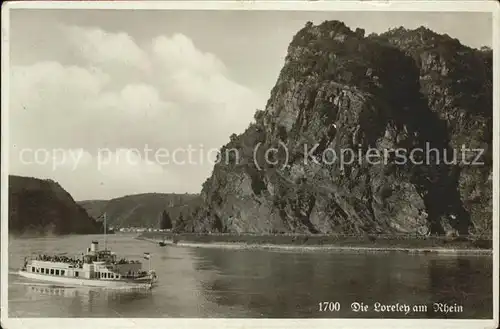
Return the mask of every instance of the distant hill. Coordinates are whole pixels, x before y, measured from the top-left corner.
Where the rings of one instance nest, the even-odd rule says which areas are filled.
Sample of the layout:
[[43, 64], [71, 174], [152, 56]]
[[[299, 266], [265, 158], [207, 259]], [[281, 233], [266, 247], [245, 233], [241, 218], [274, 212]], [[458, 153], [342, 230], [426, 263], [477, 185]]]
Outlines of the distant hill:
[[80, 234], [92, 234], [101, 232], [102, 225], [89, 216], [85, 210], [75, 202], [71, 195], [60, 186], [57, 182], [50, 180], [45, 180], [29, 177], [25, 177], [9, 175], [9, 234], [69, 234], [73, 233]]
[[85, 209], [89, 215], [99, 221], [99, 216], [104, 213], [104, 210], [106, 206], [109, 201], [107, 200], [87, 200], [83, 201], [77, 201], [77, 203]]
[[152, 193], [130, 195], [109, 200], [87, 200], [78, 202], [88, 213], [92, 218], [97, 218], [106, 212], [107, 216], [107, 225], [117, 228], [128, 227], [140, 227], [157, 228], [161, 214], [165, 210], [167, 211], [174, 223], [175, 223], [181, 213], [186, 217], [191, 209], [199, 204], [199, 196], [192, 194], [174, 194]]

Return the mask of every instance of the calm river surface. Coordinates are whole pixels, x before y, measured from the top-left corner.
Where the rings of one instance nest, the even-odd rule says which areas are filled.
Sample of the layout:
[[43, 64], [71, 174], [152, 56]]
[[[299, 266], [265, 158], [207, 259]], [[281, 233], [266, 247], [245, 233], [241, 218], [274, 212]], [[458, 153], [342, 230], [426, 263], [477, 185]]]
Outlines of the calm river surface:
[[[11, 239], [9, 246], [9, 317], [217, 317], [288, 318], [326, 317], [335, 318], [401, 318], [408, 317], [431, 318], [492, 318], [492, 256], [452, 256], [393, 254], [364, 254], [324, 252], [284, 252], [257, 250], [238, 250], [207, 248], [162, 247], [145, 241], [136, 240], [132, 235], [108, 235], [108, 246], [120, 256], [142, 259], [144, 251], [152, 254], [151, 264], [160, 278], [160, 284], [151, 291], [115, 292], [90, 288], [57, 287], [46, 283], [34, 283], [16, 275], [15, 271], [20, 267], [25, 256], [44, 253], [66, 253], [76, 256], [85, 251], [92, 239], [98, 239], [102, 248], [103, 236], [74, 236], [51, 238]], [[395, 312], [374, 312], [374, 305], [378, 302], [386, 304], [428, 305], [427, 311], [417, 311], [407, 314]], [[462, 306], [462, 312], [452, 313], [432, 312], [433, 302]], [[369, 305], [369, 311], [362, 314], [351, 311], [353, 301]], [[333, 302], [325, 305], [335, 310], [319, 311], [319, 302]], [[147, 269], [147, 260], [143, 264]]]

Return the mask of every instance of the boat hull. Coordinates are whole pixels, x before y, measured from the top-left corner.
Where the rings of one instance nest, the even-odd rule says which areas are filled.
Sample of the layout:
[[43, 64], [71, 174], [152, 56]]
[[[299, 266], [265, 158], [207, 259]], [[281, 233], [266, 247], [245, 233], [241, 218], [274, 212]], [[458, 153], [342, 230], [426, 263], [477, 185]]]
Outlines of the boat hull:
[[57, 283], [70, 286], [79, 286], [96, 287], [112, 289], [144, 288], [152, 288], [155, 282], [151, 281], [143, 281], [137, 282], [129, 281], [107, 280], [99, 280], [76, 278], [56, 276], [42, 275], [35, 273], [28, 272], [20, 270], [18, 274], [23, 277], [35, 280], [49, 282]]

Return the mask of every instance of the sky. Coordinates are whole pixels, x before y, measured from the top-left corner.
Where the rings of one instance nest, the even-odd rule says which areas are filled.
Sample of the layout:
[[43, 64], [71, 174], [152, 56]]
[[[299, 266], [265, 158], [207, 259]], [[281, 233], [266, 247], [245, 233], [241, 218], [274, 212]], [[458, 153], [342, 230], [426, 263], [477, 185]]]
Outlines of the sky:
[[57, 180], [76, 200], [106, 199], [139, 193], [199, 193], [202, 184], [211, 174], [216, 150], [228, 142], [232, 133], [242, 133], [252, 121], [255, 110], [264, 108], [283, 64], [287, 48], [294, 34], [310, 21], [316, 24], [333, 19], [341, 20], [353, 30], [358, 27], [366, 29], [366, 33], [380, 33], [394, 27], [416, 28], [423, 25], [439, 33], [446, 33], [471, 47], [492, 46], [491, 14], [483, 13], [333, 12], [251, 11], [45, 10], [15, 9], [10, 13], [9, 174]]

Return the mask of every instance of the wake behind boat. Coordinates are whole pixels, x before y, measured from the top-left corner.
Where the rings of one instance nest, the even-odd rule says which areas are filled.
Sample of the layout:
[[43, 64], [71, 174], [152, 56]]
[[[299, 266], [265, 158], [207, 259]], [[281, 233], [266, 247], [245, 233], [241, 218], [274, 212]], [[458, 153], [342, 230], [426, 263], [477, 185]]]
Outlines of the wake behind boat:
[[144, 270], [141, 262], [134, 260], [128, 260], [124, 258], [118, 259], [116, 254], [112, 252], [105, 247], [104, 250], [98, 250], [98, 242], [93, 240], [89, 249], [83, 254], [81, 258], [73, 258], [62, 255], [55, 256], [41, 255], [30, 258], [26, 257], [24, 263], [23, 267], [19, 270], [18, 274], [24, 277], [35, 280], [46, 281], [68, 285], [110, 288], [152, 288], [158, 279], [154, 270], [151, 270], [149, 253], [144, 253], [144, 258], [149, 260], [149, 267], [148, 271]]

